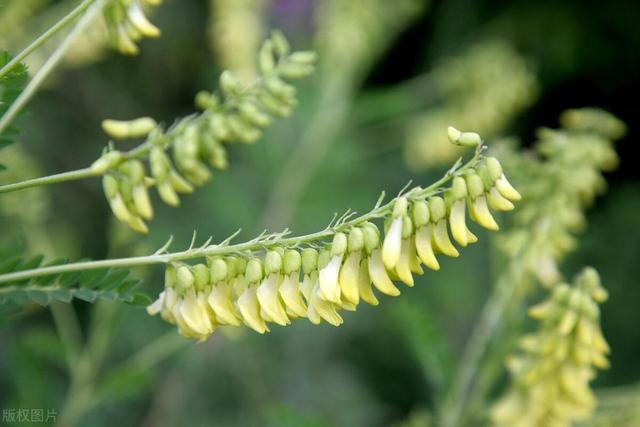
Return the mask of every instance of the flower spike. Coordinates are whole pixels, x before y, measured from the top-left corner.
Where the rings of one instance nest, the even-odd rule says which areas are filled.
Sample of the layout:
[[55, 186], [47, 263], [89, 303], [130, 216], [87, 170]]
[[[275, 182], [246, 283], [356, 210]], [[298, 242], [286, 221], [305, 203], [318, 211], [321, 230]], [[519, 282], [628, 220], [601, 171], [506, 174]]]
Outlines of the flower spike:
[[[497, 183], [504, 174], [496, 159], [484, 158], [480, 146], [470, 161], [462, 166], [456, 165], [439, 184], [425, 188], [416, 187], [383, 205], [379, 202], [372, 211], [360, 217], [340, 219], [323, 231], [307, 236], [289, 238], [281, 233], [261, 236], [246, 244], [205, 246], [201, 250], [208, 258], [208, 267], [201, 264], [190, 266], [168, 264], [165, 277], [165, 288], [147, 310], [150, 315], [161, 313], [165, 320], [176, 325], [183, 335], [200, 340], [206, 338], [220, 325], [238, 326], [241, 322], [261, 334], [269, 331], [269, 324], [288, 325], [293, 319], [306, 318], [313, 324], [325, 322], [337, 327], [344, 322], [341, 311], [355, 311], [361, 301], [374, 306], [380, 304], [376, 292], [391, 296], [401, 295], [394, 279], [410, 287], [415, 285], [414, 275], [424, 273], [422, 264], [433, 271], [440, 268], [436, 253], [456, 257], [460, 254], [448, 234], [462, 247], [478, 240], [468, 228], [465, 216], [468, 204], [471, 219], [486, 228], [494, 231], [497, 227], [489, 208], [513, 208], [513, 193], [502, 194]], [[130, 202], [129, 190], [120, 188], [117, 179], [108, 174], [104, 189], [122, 217], [130, 221], [142, 214], [135, 202]], [[568, 313], [558, 324], [559, 332], [566, 334], [581, 326], [578, 317]], [[138, 177], [140, 170], [138, 163], [130, 164], [125, 172]], [[236, 83], [226, 77], [225, 91], [234, 92]], [[378, 218], [386, 225], [384, 236], [374, 222]], [[475, 137], [469, 132], [459, 137], [473, 142]], [[451, 180], [451, 188], [443, 188], [440, 183]], [[543, 316], [544, 310], [533, 310]], [[226, 252], [235, 255], [223, 257]]]

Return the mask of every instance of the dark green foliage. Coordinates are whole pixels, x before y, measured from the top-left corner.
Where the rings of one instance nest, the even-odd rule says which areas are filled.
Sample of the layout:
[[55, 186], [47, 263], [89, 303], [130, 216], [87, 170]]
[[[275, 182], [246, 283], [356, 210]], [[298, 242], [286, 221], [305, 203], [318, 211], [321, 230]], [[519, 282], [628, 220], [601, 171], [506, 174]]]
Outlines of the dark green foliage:
[[[0, 78], [0, 118], [6, 111], [23, 90], [27, 80], [27, 68], [22, 63], [13, 68], [10, 72]], [[15, 127], [10, 126], [0, 134], [0, 150], [5, 147], [13, 143], [18, 131]], [[10, 61], [10, 55], [5, 51], [0, 51], [0, 69]], [[0, 163], [0, 171], [7, 167]]]
[[[147, 305], [150, 300], [146, 295], [135, 292], [140, 280], [131, 277], [128, 269], [111, 269], [107, 268], [86, 271], [42, 276], [36, 278], [0, 284], [0, 305], [21, 306], [33, 301], [44, 306], [55, 300], [69, 303], [74, 297], [91, 303], [97, 300], [116, 300], [136, 305]], [[16, 254], [15, 248], [0, 250], [0, 274], [15, 272], [46, 266], [52, 266], [64, 264], [68, 261], [62, 257], [43, 264], [44, 259], [42, 255], [26, 257]]]

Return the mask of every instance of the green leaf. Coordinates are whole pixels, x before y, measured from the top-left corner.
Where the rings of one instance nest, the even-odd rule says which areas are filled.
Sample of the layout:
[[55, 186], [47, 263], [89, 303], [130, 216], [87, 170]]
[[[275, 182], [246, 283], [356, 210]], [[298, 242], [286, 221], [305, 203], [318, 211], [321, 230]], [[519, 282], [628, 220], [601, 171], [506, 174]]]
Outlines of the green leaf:
[[[45, 306], [55, 300], [67, 303], [75, 298], [92, 303], [98, 300], [113, 300], [125, 302], [134, 305], [147, 305], [152, 301], [149, 297], [136, 291], [140, 281], [130, 276], [130, 271], [126, 269], [115, 269], [103, 268], [100, 269], [54, 274], [0, 284], [0, 314], [13, 312], [12, 308], [33, 302]], [[44, 256], [40, 255], [26, 258], [16, 254], [16, 248], [9, 250], [0, 249], [0, 274], [15, 272], [46, 266], [64, 265], [68, 261], [59, 257], [43, 265]]]
[[[26, 65], [18, 64], [4, 76], [0, 77], [0, 118], [23, 90], [26, 84], [28, 77]], [[18, 133], [17, 129], [13, 127], [9, 127], [0, 134], [0, 150], [5, 147], [13, 143], [15, 137]], [[0, 51], [0, 69], [10, 61], [11, 58], [7, 51]], [[7, 168], [4, 165], [0, 164], [0, 171]]]

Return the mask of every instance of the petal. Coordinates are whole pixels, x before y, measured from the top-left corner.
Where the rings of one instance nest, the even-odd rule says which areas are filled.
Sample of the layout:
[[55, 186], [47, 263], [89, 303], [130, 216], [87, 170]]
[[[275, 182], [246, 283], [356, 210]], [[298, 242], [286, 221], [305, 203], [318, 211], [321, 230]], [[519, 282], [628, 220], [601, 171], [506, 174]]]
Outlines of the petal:
[[127, 11], [127, 15], [128, 19], [135, 28], [143, 35], [147, 37], [158, 37], [160, 34], [160, 30], [155, 26], [149, 22], [138, 2], [133, 2]]
[[279, 274], [271, 274], [265, 278], [257, 289], [257, 296], [261, 308], [268, 318], [269, 318], [276, 323], [283, 326], [290, 324], [290, 322], [279, 296], [279, 284], [280, 278]]
[[215, 314], [207, 302], [208, 292], [197, 292], [197, 300], [201, 310], [205, 322], [210, 330], [209, 334], [214, 332], [217, 326], [217, 320]]
[[403, 220], [401, 216], [394, 219], [393, 220], [385, 237], [382, 249], [382, 257], [385, 266], [388, 270], [392, 270], [400, 258]]
[[494, 231], [499, 229], [499, 227], [492, 215], [487, 205], [487, 201], [485, 196], [478, 196], [475, 200], [471, 200], [470, 207], [470, 212], [472, 213], [472, 217], [477, 223], [483, 227]]
[[317, 279], [317, 272], [313, 271], [310, 275], [304, 274], [303, 281], [300, 286], [300, 290], [309, 305], [311, 298], [311, 293], [313, 289], [315, 283], [314, 283]]
[[335, 306], [333, 303], [322, 298], [320, 294], [320, 288], [318, 283], [314, 288], [311, 294], [311, 302], [310, 306], [313, 306], [321, 318], [334, 326], [338, 326], [342, 324], [343, 320], [341, 316], [337, 313]]
[[249, 286], [238, 299], [238, 305], [241, 314], [246, 325], [253, 329], [257, 332], [262, 334], [269, 330], [264, 320], [260, 315], [260, 306], [257, 297], [255, 287]]
[[240, 319], [235, 306], [232, 301], [231, 288], [225, 283], [220, 283], [212, 287], [212, 289], [208, 296], [208, 303], [220, 323], [238, 326], [240, 325]]
[[368, 263], [366, 259], [363, 259], [360, 263], [359, 267], [358, 278], [358, 284], [359, 296], [367, 303], [374, 306], [378, 306], [379, 302], [373, 292], [371, 280], [369, 276], [368, 269]]
[[153, 316], [159, 313], [162, 309], [164, 305], [165, 295], [166, 295], [165, 291], [162, 291], [154, 302], [146, 307], [147, 313], [152, 316]]
[[451, 233], [453, 237], [457, 243], [464, 247], [468, 245], [468, 238], [467, 229], [465, 221], [465, 200], [458, 200], [453, 203], [449, 217], [449, 224], [451, 229]]
[[446, 219], [440, 219], [435, 225], [433, 229], [433, 241], [435, 248], [445, 255], [452, 257], [458, 257], [459, 253], [450, 240], [447, 229]]
[[395, 268], [395, 272], [400, 280], [408, 286], [414, 286], [414, 282], [411, 271], [410, 254], [410, 250], [409, 239], [403, 239], [401, 245], [401, 254]]
[[495, 186], [499, 193], [504, 197], [512, 201], [518, 201], [522, 198], [520, 194], [509, 182], [503, 173], [496, 181]]
[[198, 335], [205, 335], [211, 332], [212, 330], [210, 323], [206, 317], [206, 312], [203, 311], [198, 301], [194, 289], [189, 289], [185, 294], [179, 310], [181, 316], [187, 326]]
[[418, 259], [417, 252], [414, 235], [408, 239], [409, 243], [409, 257], [411, 272], [420, 275], [424, 274], [424, 271], [421, 266], [421, 261], [419, 257]]
[[140, 216], [144, 219], [150, 220], [153, 216], [153, 208], [149, 198], [149, 195], [145, 184], [139, 184], [134, 187], [132, 191], [132, 196], [134, 204], [135, 209]]
[[357, 305], [359, 302], [358, 279], [361, 256], [361, 252], [359, 250], [348, 255], [340, 271], [339, 280], [340, 287], [343, 300]]
[[383, 263], [380, 249], [375, 249], [370, 255], [368, 264], [369, 274], [370, 277], [377, 289], [383, 293], [392, 296], [396, 296], [400, 294], [400, 292], [395, 286], [390, 279]]
[[321, 297], [328, 301], [339, 303], [340, 301], [341, 292], [338, 280], [340, 268], [342, 260], [342, 256], [337, 255], [332, 257], [329, 263], [319, 271], [319, 279], [320, 293]]
[[493, 209], [500, 211], [509, 211], [515, 208], [513, 203], [501, 195], [495, 187], [492, 187], [486, 195], [489, 206]]
[[415, 236], [415, 244], [418, 255], [423, 263], [429, 268], [436, 271], [440, 269], [439, 263], [436, 258], [432, 246], [432, 240], [433, 228], [432, 224], [428, 224], [419, 228]]
[[312, 304], [308, 305], [307, 313], [307, 317], [311, 323], [317, 325], [321, 323], [322, 319], [319, 314], [315, 308]]
[[307, 313], [307, 308], [304, 302], [300, 291], [300, 287], [298, 278], [299, 272], [295, 272], [285, 276], [279, 290], [281, 297], [285, 304], [287, 312], [288, 313], [294, 316], [301, 317], [305, 317]]

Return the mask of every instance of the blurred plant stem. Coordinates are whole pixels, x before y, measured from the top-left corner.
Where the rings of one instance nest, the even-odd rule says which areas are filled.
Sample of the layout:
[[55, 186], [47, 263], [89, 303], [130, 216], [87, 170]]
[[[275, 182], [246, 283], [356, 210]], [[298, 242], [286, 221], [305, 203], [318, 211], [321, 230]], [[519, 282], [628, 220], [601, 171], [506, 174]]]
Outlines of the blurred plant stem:
[[79, 5], [58, 21], [46, 31], [10, 60], [5, 66], [0, 69], [0, 79], [8, 73], [31, 53], [72, 22], [86, 10], [95, 0], [84, 0]]
[[53, 184], [87, 178], [98, 175], [94, 171], [88, 168], [73, 171], [61, 173], [33, 179], [26, 180], [11, 184], [3, 185], [0, 186], [0, 193], [4, 193], [26, 189], [40, 186]]
[[100, 379], [121, 372], [126, 372], [132, 368], [139, 368], [151, 371], [156, 365], [185, 347], [190, 342], [171, 331], [154, 339], [129, 357], [103, 375], [99, 375], [104, 361], [108, 353], [109, 344], [112, 334], [115, 322], [120, 311], [118, 305], [112, 302], [101, 302], [94, 306], [92, 322], [88, 332], [88, 339], [85, 348], [81, 347], [79, 326], [71, 305], [65, 304], [55, 304], [56, 308], [51, 310], [58, 312], [54, 316], [59, 334], [63, 342], [68, 355], [70, 380], [69, 390], [58, 420], [57, 425], [61, 427], [71, 427], [77, 425], [86, 413], [103, 402], [99, 390], [101, 384]]
[[47, 60], [29, 82], [25, 88], [6, 111], [4, 115], [0, 118], [0, 133], [2, 133], [20, 111], [28, 102], [46, 78], [52, 71], [63, 57], [66, 52], [77, 39], [81, 36], [83, 31], [87, 28], [100, 13], [104, 4], [104, 0], [91, 0], [91, 7], [85, 10], [81, 10], [83, 15], [72, 29]]
[[515, 276], [522, 275], [523, 269], [521, 260], [513, 260], [510, 264], [507, 271], [497, 282], [492, 293], [483, 308], [478, 321], [470, 337], [459, 361], [457, 370], [449, 391], [445, 397], [439, 415], [439, 427], [455, 427], [459, 426], [467, 409], [467, 403], [473, 393], [478, 373], [481, 369], [481, 364], [486, 351], [498, 328], [504, 312], [511, 303], [514, 292]]

